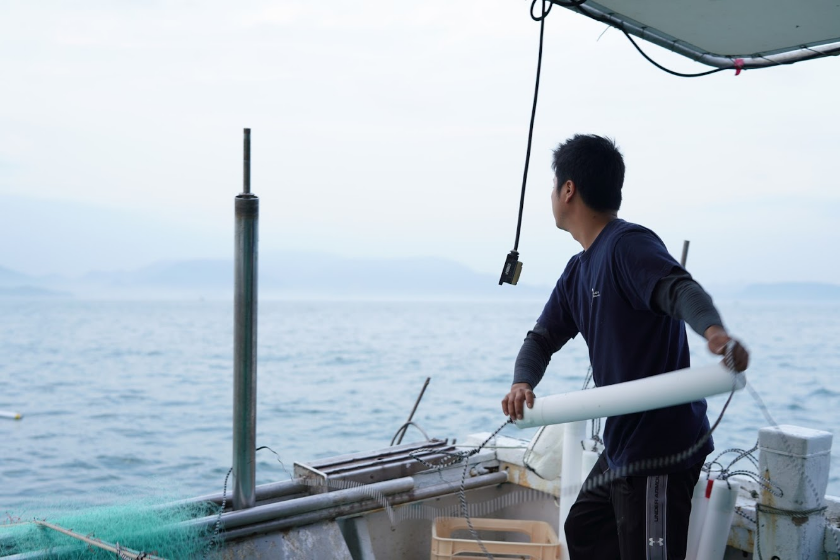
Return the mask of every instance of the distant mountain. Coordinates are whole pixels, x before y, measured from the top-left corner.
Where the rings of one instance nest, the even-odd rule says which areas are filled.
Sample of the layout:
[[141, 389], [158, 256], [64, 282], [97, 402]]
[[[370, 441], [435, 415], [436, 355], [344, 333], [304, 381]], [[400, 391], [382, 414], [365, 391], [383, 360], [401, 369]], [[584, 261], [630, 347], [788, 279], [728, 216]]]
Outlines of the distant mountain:
[[29, 284], [36, 283], [34, 278], [7, 268], [0, 266], [0, 288], [7, 288], [16, 287]]
[[[511, 299], [542, 299], [547, 297], [551, 288], [524, 285], [499, 287], [497, 277], [478, 273], [456, 262], [438, 258], [354, 259], [321, 254], [282, 252], [261, 254], [259, 262], [259, 289], [261, 297], [311, 297], [366, 298], [435, 297]], [[51, 277], [37, 279], [6, 269], [2, 271], [9, 282], [0, 286], [17, 287], [22, 283], [44, 289], [69, 291], [81, 297], [146, 299], [151, 298], [232, 298], [234, 285], [233, 261], [221, 260], [162, 261], [136, 270], [124, 271], [93, 271], [74, 279]]]
[[19, 270], [36, 271], [60, 271], [67, 275], [77, 276], [102, 265], [114, 270], [134, 268], [159, 259], [182, 259], [194, 255], [223, 258], [230, 254], [231, 240], [227, 228], [209, 228], [189, 216], [190, 212], [180, 218], [141, 209], [128, 209], [65, 199], [41, 199], [35, 197], [0, 193], [0, 264]]
[[52, 290], [29, 286], [21, 286], [10, 288], [0, 288], [0, 299], [13, 298], [63, 298], [72, 297], [72, 293]]
[[0, 267], [0, 298], [21, 298], [70, 297], [72, 294], [66, 291], [60, 291], [47, 288], [45, 279], [33, 277], [10, 269], [5, 267]]
[[90, 272], [78, 279], [78, 283], [93, 285], [109, 289], [119, 289], [146, 288], [168, 290], [178, 289], [195, 290], [212, 290], [231, 291], [233, 284], [233, 261], [217, 260], [191, 260], [189, 261], [161, 261], [136, 270], [111, 272], [97, 271]]
[[[267, 252], [259, 256], [259, 297], [411, 298], [546, 299], [551, 291], [551, 286], [511, 285], [499, 286], [497, 276], [478, 273], [459, 263], [441, 258], [347, 258], [321, 253]], [[54, 297], [75, 295], [82, 298], [137, 299], [172, 298], [232, 298], [234, 281], [233, 261], [224, 259], [161, 261], [135, 270], [113, 271], [93, 271], [77, 278], [54, 276], [34, 277], [0, 266], [0, 297]], [[735, 287], [713, 291], [717, 299], [731, 297], [736, 299], [840, 301], [840, 285], [824, 283], [789, 282], [753, 284], [741, 289]]]
[[778, 300], [840, 300], [840, 285], [822, 283], [800, 282], [753, 284], [746, 287], [740, 294], [742, 298], [751, 299]]

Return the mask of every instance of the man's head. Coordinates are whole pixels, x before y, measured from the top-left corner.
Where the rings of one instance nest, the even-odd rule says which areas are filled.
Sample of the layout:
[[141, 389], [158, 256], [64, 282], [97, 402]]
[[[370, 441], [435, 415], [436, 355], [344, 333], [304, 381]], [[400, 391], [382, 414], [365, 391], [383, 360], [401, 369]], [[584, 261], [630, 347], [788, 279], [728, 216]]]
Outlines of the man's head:
[[554, 149], [552, 167], [555, 173], [556, 183], [555, 189], [562, 191], [568, 180], [572, 182], [574, 190], [588, 208], [596, 212], [615, 213], [620, 207], [622, 198], [621, 193], [624, 179], [625, 167], [622, 155], [613, 140], [595, 135], [576, 135]]

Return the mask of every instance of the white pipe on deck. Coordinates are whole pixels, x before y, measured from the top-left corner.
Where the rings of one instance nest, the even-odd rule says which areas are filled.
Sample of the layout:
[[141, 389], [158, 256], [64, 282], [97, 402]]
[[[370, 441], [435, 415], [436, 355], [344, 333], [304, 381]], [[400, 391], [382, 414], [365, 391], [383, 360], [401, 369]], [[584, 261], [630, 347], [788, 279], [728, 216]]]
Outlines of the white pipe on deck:
[[586, 437], [586, 421], [568, 423], [564, 426], [563, 445], [561, 464], [560, 507], [559, 512], [559, 541], [561, 545], [561, 560], [568, 560], [567, 544], [564, 526], [570, 510], [576, 499], [582, 485], [583, 479], [582, 475], [583, 449], [581, 444]]
[[691, 509], [688, 528], [686, 554], [686, 560], [697, 560], [697, 552], [702, 534], [714, 482], [714, 478], [704, 476], [702, 473], [695, 486], [691, 503]]
[[735, 506], [740, 484], [734, 481], [714, 480], [712, 484], [712, 488], [708, 503], [696, 554], [696, 560], [723, 560], [732, 523], [735, 513]]
[[535, 398], [533, 408], [524, 407], [523, 418], [514, 422], [517, 427], [522, 428], [571, 422], [634, 413], [692, 402], [714, 395], [742, 389], [746, 383], [745, 373], [734, 373], [720, 363], [701, 367], [683, 369], [627, 382], [584, 390]]

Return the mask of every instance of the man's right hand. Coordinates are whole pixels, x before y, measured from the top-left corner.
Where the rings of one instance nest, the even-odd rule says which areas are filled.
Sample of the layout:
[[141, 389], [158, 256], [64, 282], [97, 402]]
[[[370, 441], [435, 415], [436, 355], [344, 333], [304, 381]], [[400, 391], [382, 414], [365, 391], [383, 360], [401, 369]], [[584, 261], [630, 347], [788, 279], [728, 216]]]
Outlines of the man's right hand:
[[510, 392], [502, 399], [501, 403], [504, 414], [514, 420], [522, 419], [524, 408], [523, 403], [527, 404], [528, 408], [532, 408], [534, 403], [535, 395], [531, 387], [528, 383], [514, 383], [511, 388]]

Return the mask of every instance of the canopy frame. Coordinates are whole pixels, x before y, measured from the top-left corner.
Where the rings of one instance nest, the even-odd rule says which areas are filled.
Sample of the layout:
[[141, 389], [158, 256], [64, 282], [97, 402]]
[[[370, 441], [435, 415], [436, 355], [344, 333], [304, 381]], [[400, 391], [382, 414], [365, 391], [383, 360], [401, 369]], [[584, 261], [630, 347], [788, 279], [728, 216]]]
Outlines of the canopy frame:
[[724, 69], [758, 69], [792, 64], [807, 60], [840, 55], [840, 41], [805, 44], [793, 48], [780, 51], [755, 53], [744, 56], [730, 56], [709, 52], [683, 40], [617, 13], [594, 2], [570, 5], [568, 1], [560, 0], [549, 0], [552, 4], [556, 4], [598, 21], [698, 62], [712, 67]]

